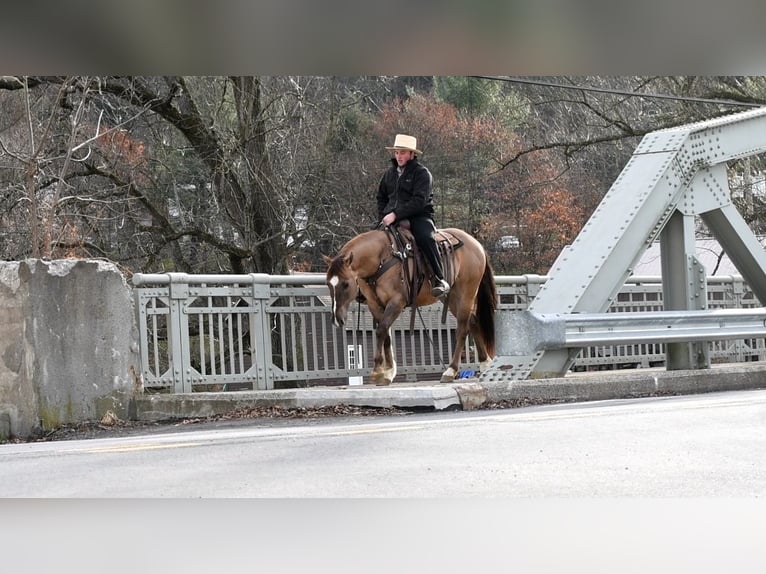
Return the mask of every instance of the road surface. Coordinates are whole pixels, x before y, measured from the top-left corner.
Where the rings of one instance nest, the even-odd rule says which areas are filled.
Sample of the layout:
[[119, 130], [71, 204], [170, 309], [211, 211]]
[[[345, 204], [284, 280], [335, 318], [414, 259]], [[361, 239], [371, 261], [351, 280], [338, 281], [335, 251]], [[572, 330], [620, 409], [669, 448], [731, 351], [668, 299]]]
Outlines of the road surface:
[[119, 438], [0, 445], [0, 497], [421, 497], [761, 497], [766, 495], [766, 390], [556, 405], [492, 411], [441, 412], [388, 417], [330, 419], [273, 424], [240, 424], [228, 427], [166, 432]]

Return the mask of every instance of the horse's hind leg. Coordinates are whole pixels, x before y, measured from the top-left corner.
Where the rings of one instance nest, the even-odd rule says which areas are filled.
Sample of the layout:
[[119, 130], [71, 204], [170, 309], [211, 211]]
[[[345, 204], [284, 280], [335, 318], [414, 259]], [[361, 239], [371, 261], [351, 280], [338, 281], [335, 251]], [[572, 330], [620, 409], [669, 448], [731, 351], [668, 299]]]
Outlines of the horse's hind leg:
[[477, 353], [480, 364], [480, 373], [485, 372], [489, 367], [493, 359], [488, 354], [485, 341], [479, 325], [476, 316], [472, 314], [469, 323], [470, 332], [475, 344]]
[[440, 383], [448, 383], [453, 381], [457, 377], [459, 366], [465, 343], [466, 338], [469, 332], [469, 327], [470, 313], [459, 313], [459, 316], [456, 315], [457, 323], [455, 345], [452, 358], [448, 368], [441, 374]]

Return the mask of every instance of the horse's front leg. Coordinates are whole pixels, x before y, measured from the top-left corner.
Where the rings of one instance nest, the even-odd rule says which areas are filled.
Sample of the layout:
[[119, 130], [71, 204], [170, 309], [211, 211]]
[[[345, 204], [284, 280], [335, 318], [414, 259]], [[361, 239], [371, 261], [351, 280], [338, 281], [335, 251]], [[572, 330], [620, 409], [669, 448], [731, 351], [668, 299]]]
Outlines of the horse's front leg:
[[376, 337], [377, 341], [373, 372], [371, 376], [373, 382], [378, 385], [382, 386], [391, 384], [395, 378], [397, 373], [397, 367], [393, 352], [391, 336], [391, 326], [401, 312], [402, 306], [399, 302], [393, 302], [388, 304], [384, 313], [376, 328]]
[[374, 383], [381, 386], [389, 385], [395, 378], [397, 370], [395, 361], [393, 357], [390, 328], [382, 330], [379, 325], [376, 331], [376, 336], [377, 342], [374, 363], [374, 367], [371, 378]]

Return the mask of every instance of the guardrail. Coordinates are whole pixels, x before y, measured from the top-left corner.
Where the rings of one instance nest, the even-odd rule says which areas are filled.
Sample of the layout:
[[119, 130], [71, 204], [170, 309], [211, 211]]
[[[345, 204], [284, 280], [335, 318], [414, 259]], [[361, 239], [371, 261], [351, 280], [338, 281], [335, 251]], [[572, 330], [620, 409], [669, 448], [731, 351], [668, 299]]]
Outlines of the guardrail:
[[551, 350], [605, 345], [647, 343], [665, 343], [757, 338], [766, 336], [766, 310], [760, 309], [722, 309], [707, 311], [671, 311], [571, 314], [545, 314], [523, 311], [513, 314], [513, 320], [503, 325], [504, 329], [524, 332], [526, 347], [520, 351], [533, 353], [542, 350]]
[[[376, 337], [366, 306], [353, 306], [344, 330], [332, 326], [324, 275], [197, 275], [172, 273], [164, 274], [136, 274], [132, 277], [140, 337], [141, 372], [145, 388], [185, 392], [212, 390], [268, 389], [325, 384], [360, 384], [369, 373]], [[406, 310], [391, 329], [400, 377], [405, 380], [438, 380], [454, 348], [455, 322], [449, 313], [446, 324], [441, 324], [441, 304], [419, 308], [414, 332], [409, 331], [410, 315]], [[649, 337], [638, 341], [594, 340], [584, 347], [573, 368], [577, 370], [603, 368], [645, 367], [659, 365], [665, 360], [664, 345]], [[607, 313], [640, 315], [644, 311], [662, 311], [662, 290], [660, 277], [631, 277]], [[525, 311], [547, 278], [539, 275], [496, 276], [501, 311]], [[708, 277], [708, 305], [709, 309], [761, 307], [740, 277]], [[741, 362], [766, 358], [763, 338], [711, 341], [711, 360], [718, 362]], [[467, 372], [478, 370], [478, 360], [469, 340], [462, 364]]]

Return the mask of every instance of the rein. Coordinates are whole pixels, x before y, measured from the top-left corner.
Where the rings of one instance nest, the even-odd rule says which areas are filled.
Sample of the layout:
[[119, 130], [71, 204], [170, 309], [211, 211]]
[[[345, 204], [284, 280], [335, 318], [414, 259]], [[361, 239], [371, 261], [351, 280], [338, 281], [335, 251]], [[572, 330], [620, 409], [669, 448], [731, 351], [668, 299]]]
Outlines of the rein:
[[[378, 297], [374, 287], [377, 281], [384, 273], [398, 262], [396, 258], [392, 258], [380, 264], [378, 268], [374, 274], [367, 278], [357, 277], [357, 281], [363, 281], [371, 288], [372, 294], [376, 297], [376, 302], [381, 308], [384, 307], [382, 302]], [[356, 298], [358, 306], [357, 317], [357, 330], [360, 330], [361, 305], [363, 297], [360, 289], [360, 292]]]
[[399, 233], [395, 229], [389, 228], [382, 229], [392, 236], [391, 252], [392, 257], [384, 262], [380, 263], [377, 270], [370, 277], [357, 277], [369, 286], [376, 299], [377, 304], [382, 308], [384, 307], [383, 302], [379, 299], [375, 290], [375, 286], [378, 280], [392, 267], [401, 263], [403, 268], [405, 288], [407, 289], [407, 294], [406, 298], [408, 307], [411, 304], [412, 292], [408, 276], [408, 268], [405, 262], [409, 256], [408, 253], [411, 249], [410, 245], [403, 240]]
[[[410, 321], [410, 332], [414, 331], [415, 319], [418, 315], [432, 347], [436, 351], [443, 365], [445, 364], [444, 359], [431, 338], [421, 312], [416, 303], [416, 295], [420, 287], [418, 280], [420, 274], [417, 267], [417, 253], [413, 251], [413, 247], [401, 234], [398, 229], [392, 228], [383, 229], [392, 237], [391, 251], [392, 257], [381, 263], [373, 274], [368, 277], [357, 277], [357, 281], [363, 281], [370, 289], [377, 305], [381, 308], [385, 307], [376, 292], [375, 286], [379, 279], [392, 267], [401, 263], [403, 270], [403, 283], [407, 291], [406, 298], [407, 304], [412, 310]], [[360, 288], [360, 293], [357, 297], [358, 310], [357, 315], [357, 330], [360, 330], [361, 318], [361, 305], [363, 298]], [[406, 262], [409, 257], [413, 257], [415, 261], [415, 273], [410, 277], [409, 268]], [[443, 307], [442, 323], [446, 322], [447, 303]], [[449, 247], [453, 251], [463, 244], [458, 241], [457, 245]], [[455, 270], [449, 269], [452, 275]]]
[[[394, 251], [395, 256], [380, 265], [374, 274], [367, 278], [358, 278], [366, 283], [370, 286], [379, 306], [384, 307], [373, 287], [378, 279], [389, 269], [398, 263], [402, 263], [405, 269], [404, 263], [404, 259], [398, 259], [401, 253]], [[412, 312], [410, 324], [410, 331], [414, 332], [415, 315], [417, 314], [419, 317], [427, 338], [432, 348], [438, 355], [443, 368], [446, 364], [440, 350], [436, 345], [433, 340], [426, 325], [419, 308], [412, 304]], [[361, 310], [362, 298], [357, 295], [357, 331], [361, 331]], [[405, 280], [405, 282], [409, 291], [409, 286]]]

